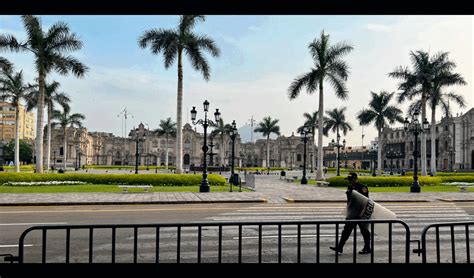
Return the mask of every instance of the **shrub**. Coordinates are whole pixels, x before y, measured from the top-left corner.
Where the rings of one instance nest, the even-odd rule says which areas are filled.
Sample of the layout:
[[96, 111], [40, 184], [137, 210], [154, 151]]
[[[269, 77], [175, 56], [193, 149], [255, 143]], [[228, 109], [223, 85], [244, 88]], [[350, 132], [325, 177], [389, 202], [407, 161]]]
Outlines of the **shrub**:
[[[3, 184], [7, 182], [25, 182], [48, 181], [80, 181], [92, 184], [150, 184], [156, 186], [188, 186], [199, 185], [202, 179], [202, 175], [172, 174], [91, 174], [69, 173], [60, 174], [54, 173], [43, 174], [23, 173], [0, 173], [0, 184]], [[224, 177], [213, 174], [209, 174], [208, 178], [210, 185], [213, 186], [223, 185], [227, 182]]]
[[[359, 178], [359, 182], [369, 187], [389, 187], [410, 186], [413, 182], [413, 177], [378, 177], [364, 176]], [[425, 176], [423, 177], [419, 177], [419, 181], [421, 186], [431, 186], [440, 185], [443, 181], [441, 177], [435, 177]], [[330, 182], [330, 186], [348, 186], [348, 181], [344, 179], [346, 177], [332, 177], [327, 180]]]

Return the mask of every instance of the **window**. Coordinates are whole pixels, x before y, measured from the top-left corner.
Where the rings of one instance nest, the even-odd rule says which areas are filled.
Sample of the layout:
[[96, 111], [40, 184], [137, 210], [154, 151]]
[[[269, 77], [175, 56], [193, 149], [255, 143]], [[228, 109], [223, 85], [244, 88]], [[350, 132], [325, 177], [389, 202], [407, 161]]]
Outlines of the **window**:
[[157, 140], [153, 140], [152, 145], [153, 148], [157, 148], [158, 146], [158, 141]]
[[59, 155], [61, 155], [62, 156], [64, 152], [63, 147], [60, 147]]
[[191, 145], [189, 140], [185, 140], [184, 144], [184, 148], [186, 149], [190, 149], [190, 147]]
[[300, 162], [301, 160], [301, 154], [297, 154], [297, 161]]

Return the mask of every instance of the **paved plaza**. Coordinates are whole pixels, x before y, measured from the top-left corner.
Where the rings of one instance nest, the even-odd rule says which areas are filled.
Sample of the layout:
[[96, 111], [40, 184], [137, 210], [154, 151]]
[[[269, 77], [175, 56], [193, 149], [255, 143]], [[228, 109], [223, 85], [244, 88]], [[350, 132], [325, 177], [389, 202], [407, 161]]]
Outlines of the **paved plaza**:
[[[234, 187], [234, 192], [215, 192], [205, 193], [183, 192], [141, 193], [52, 193], [12, 194], [6, 193], [0, 194], [0, 205], [79, 205], [116, 204], [173, 204], [196, 203], [241, 203], [252, 202], [259, 203], [263, 202], [272, 203], [303, 202], [346, 202], [346, 197], [343, 190], [335, 188], [319, 187], [312, 185], [303, 185], [282, 180], [279, 175], [255, 175], [255, 192], [238, 192], [238, 187]], [[443, 201], [447, 202], [474, 201], [474, 193], [441, 192], [401, 193], [376, 193], [370, 193], [370, 197], [377, 202], [434, 202]]]

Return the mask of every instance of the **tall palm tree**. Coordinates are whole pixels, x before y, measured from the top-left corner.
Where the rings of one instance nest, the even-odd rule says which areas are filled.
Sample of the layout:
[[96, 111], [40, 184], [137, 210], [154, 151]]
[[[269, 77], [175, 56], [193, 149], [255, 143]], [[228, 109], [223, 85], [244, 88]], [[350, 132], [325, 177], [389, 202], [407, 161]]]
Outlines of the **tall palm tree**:
[[[341, 130], [345, 136], [348, 132], [352, 130], [351, 124], [345, 119], [345, 115], [346, 107], [342, 107], [340, 108], [335, 108], [331, 110], [326, 110], [327, 117], [324, 117], [324, 121], [323, 134], [328, 137], [328, 132], [331, 131], [336, 133], [337, 138], [340, 138], [340, 132]], [[337, 175], [339, 175], [339, 152], [337, 153], [338, 159], [337, 157], [338, 162], [337, 166], [338, 172], [337, 170]], [[339, 144], [339, 140], [337, 143]]]
[[381, 175], [382, 155], [382, 148], [383, 144], [382, 139], [382, 132], [383, 128], [387, 127], [387, 120], [389, 124], [393, 124], [396, 122], [403, 122], [402, 114], [403, 114], [401, 110], [395, 106], [390, 105], [390, 102], [395, 92], [389, 93], [385, 91], [382, 91], [378, 93], [371, 92], [372, 98], [369, 104], [369, 108], [364, 108], [357, 114], [357, 118], [362, 126], [370, 125], [373, 121], [378, 132], [378, 174]]
[[[307, 73], [300, 75], [293, 81], [288, 90], [290, 100], [296, 98], [299, 94], [302, 88], [306, 87], [308, 93], [311, 94], [319, 90], [319, 106], [318, 111], [324, 111], [324, 97], [323, 89], [324, 81], [328, 82], [334, 90], [337, 97], [343, 100], [347, 98], [348, 93], [345, 82], [349, 75], [348, 64], [341, 58], [353, 50], [352, 46], [343, 42], [332, 45], [329, 42], [329, 36], [322, 31], [319, 39], [315, 39], [309, 45], [310, 53], [314, 61], [314, 67]], [[319, 113], [318, 122], [318, 168], [316, 176], [317, 181], [323, 179], [323, 120], [323, 113]]]
[[270, 143], [269, 145], [270, 135], [273, 133], [277, 135], [280, 135], [280, 127], [276, 124], [280, 121], [277, 119], [273, 119], [269, 116], [265, 117], [264, 117], [262, 121], [258, 123], [258, 126], [253, 130], [256, 132], [262, 133], [263, 136], [267, 137], [267, 159], [266, 159], [268, 171], [267, 172], [269, 175], [270, 165]]
[[19, 119], [20, 105], [21, 101], [26, 100], [29, 93], [30, 92], [35, 89], [35, 86], [30, 84], [25, 84], [22, 71], [18, 72], [13, 72], [13, 67], [4, 67], [0, 72], [0, 93], [4, 99], [8, 99], [15, 108], [15, 150], [14, 155], [15, 171], [20, 173], [20, 162], [19, 158], [20, 146], [19, 138], [20, 134], [19, 123], [20, 125]]
[[176, 127], [176, 123], [172, 122], [171, 118], [169, 117], [165, 120], [160, 120], [159, 128], [153, 131], [156, 134], [160, 136], [165, 136], [166, 140], [166, 150], [165, 165], [165, 169], [168, 169], [168, 153], [169, 149], [168, 142], [170, 136], [176, 136], [177, 131]]
[[313, 172], [316, 164], [316, 152], [315, 135], [316, 129], [318, 126], [318, 111], [314, 111], [312, 114], [308, 113], [305, 112], [303, 115], [305, 119], [303, 126], [302, 126], [297, 129], [297, 133], [301, 133], [303, 131], [303, 127], [306, 126], [310, 127], [312, 140], [312, 150], [313, 154], [312, 159], [311, 172]]
[[5, 50], [29, 52], [33, 53], [34, 57], [34, 63], [38, 74], [39, 92], [37, 109], [35, 153], [36, 155], [36, 172], [43, 173], [43, 118], [45, 87], [45, 80], [48, 74], [55, 72], [64, 75], [71, 73], [78, 77], [83, 77], [88, 69], [87, 67], [74, 57], [64, 54], [71, 51], [80, 50], [82, 47], [82, 43], [74, 33], [71, 33], [67, 24], [63, 22], [58, 22], [52, 25], [47, 31], [43, 31], [41, 24], [40, 18], [32, 15], [23, 15], [22, 19], [27, 35], [27, 39], [21, 43], [12, 35], [0, 35], [0, 51]]
[[[456, 65], [447, 59], [448, 53], [446, 52], [441, 52], [431, 57], [429, 53], [425, 51], [419, 50], [415, 52], [411, 51], [410, 57], [413, 70], [408, 69], [408, 67], [398, 67], [392, 72], [388, 74], [391, 77], [402, 80], [400, 81], [398, 90], [402, 91], [398, 94], [398, 102], [402, 103], [407, 100], [412, 100], [416, 97], [420, 97], [421, 101], [421, 108], [422, 120], [427, 118], [426, 105], [430, 93], [434, 90], [437, 73], [445, 71], [449, 71]], [[426, 137], [426, 133], [421, 133], [421, 175], [427, 175], [427, 158]]]
[[62, 105], [63, 111], [53, 110], [52, 119], [57, 120], [51, 123], [52, 127], [59, 126], [63, 129], [63, 133], [64, 137], [63, 146], [64, 170], [67, 166], [67, 135], [68, 137], [67, 130], [68, 126], [71, 127], [75, 127], [82, 128], [82, 121], [85, 120], [85, 115], [78, 113], [70, 114], [70, 109], [69, 105]]
[[[47, 137], [46, 160], [46, 169], [50, 169], [51, 151], [51, 123], [53, 111], [57, 103], [62, 106], [67, 106], [72, 100], [64, 93], [58, 91], [61, 83], [54, 81], [50, 83], [45, 82], [45, 89], [44, 102], [46, 106], [47, 110]], [[39, 94], [37, 91], [34, 91], [29, 94], [27, 104], [27, 110], [30, 111], [37, 106], [39, 102], [38, 100]]]
[[165, 68], [169, 69], [177, 58], [178, 70], [177, 103], [177, 125], [176, 148], [177, 152], [176, 169], [176, 173], [182, 173], [182, 119], [183, 85], [183, 54], [187, 54], [193, 68], [203, 74], [203, 78], [208, 82], [210, 78], [210, 67], [208, 62], [202, 52], [207, 51], [214, 57], [219, 57], [220, 51], [212, 39], [205, 35], [193, 33], [193, 27], [200, 21], [205, 21], [205, 16], [199, 15], [181, 15], [176, 29], [153, 29], [145, 31], [138, 41], [140, 47], [145, 48], [149, 45], [153, 54], [163, 53]]
[[229, 124], [224, 124], [224, 122], [222, 118], [220, 118], [210, 135], [215, 137], [215, 136], [219, 135], [221, 139], [221, 164], [224, 165], [225, 155], [225, 145], [226, 147], [225, 140], [225, 135], [228, 135], [232, 129], [232, 126]]

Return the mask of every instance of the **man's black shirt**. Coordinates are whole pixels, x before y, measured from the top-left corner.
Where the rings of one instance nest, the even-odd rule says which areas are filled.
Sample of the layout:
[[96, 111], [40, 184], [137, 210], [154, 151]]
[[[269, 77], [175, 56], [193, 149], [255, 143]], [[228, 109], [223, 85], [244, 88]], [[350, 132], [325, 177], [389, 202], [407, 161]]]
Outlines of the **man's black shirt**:
[[357, 182], [354, 186], [351, 184], [348, 185], [347, 192], [348, 196], [350, 195], [351, 191], [355, 189], [358, 192], [368, 198], [369, 196], [369, 192], [368, 187], [364, 185]]

